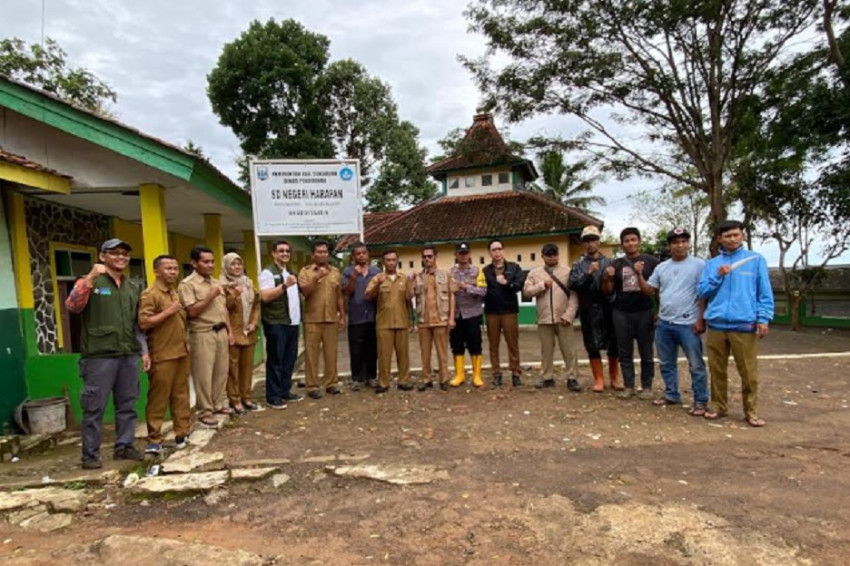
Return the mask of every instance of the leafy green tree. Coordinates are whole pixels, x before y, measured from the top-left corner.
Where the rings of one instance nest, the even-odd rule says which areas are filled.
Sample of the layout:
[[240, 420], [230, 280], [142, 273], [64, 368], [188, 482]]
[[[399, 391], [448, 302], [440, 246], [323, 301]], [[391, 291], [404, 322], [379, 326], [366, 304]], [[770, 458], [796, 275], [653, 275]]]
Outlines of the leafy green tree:
[[332, 62], [324, 73], [323, 79], [326, 92], [331, 133], [336, 153], [343, 156], [360, 159], [361, 182], [365, 186], [371, 182], [374, 165], [386, 157], [387, 148], [393, 141], [393, 130], [399, 122], [396, 104], [393, 100], [390, 87], [378, 78], [370, 76], [362, 65], [349, 59]]
[[396, 210], [401, 206], [417, 204], [436, 195], [436, 185], [429, 179], [424, 165], [427, 151], [418, 144], [418, 129], [410, 122], [402, 121], [391, 130], [391, 140], [388, 145], [386, 158], [381, 163], [377, 180], [365, 191], [366, 207], [370, 212], [383, 212]]
[[535, 184], [534, 187], [542, 192], [547, 196], [565, 205], [578, 209], [587, 214], [598, 215], [591, 207], [598, 206], [605, 206], [605, 198], [591, 194], [594, 180], [588, 173], [588, 161], [578, 161], [574, 163], [566, 163], [564, 159], [564, 152], [557, 150], [548, 150], [541, 154], [540, 164], [542, 184]]
[[329, 41], [325, 36], [311, 32], [293, 20], [278, 22], [270, 20], [264, 24], [256, 20], [234, 41], [225, 45], [215, 67], [207, 76], [208, 85], [207, 92], [214, 111], [223, 125], [230, 127], [238, 138], [244, 153], [260, 157], [305, 158], [333, 158], [329, 119], [324, 105], [322, 73], [327, 65]]
[[[660, 175], [706, 193], [714, 224], [725, 219], [728, 205], [724, 193], [734, 140], [739, 131], [743, 102], [762, 93], [764, 73], [776, 67], [794, 50], [793, 40], [814, 23], [817, 0], [680, 0], [673, 2], [662, 0], [476, 0], [466, 12], [473, 30], [485, 35], [489, 51], [483, 58], [464, 60], [487, 99], [513, 122], [536, 114], [559, 113], [576, 116], [588, 129], [571, 142], [606, 165], [606, 170], [621, 177], [633, 174]], [[696, 178], [682, 173], [693, 166]], [[498, 59], [499, 68], [492, 68], [491, 60]]]
[[106, 83], [97, 78], [89, 71], [80, 67], [72, 68], [68, 66], [67, 55], [54, 39], [47, 37], [43, 45], [33, 44], [28, 47], [22, 39], [14, 38], [0, 40], [0, 75], [25, 83], [53, 94], [66, 101], [101, 115], [109, 115], [107, 104], [116, 102], [117, 97], [115, 91]]
[[225, 45], [216, 67], [208, 76], [208, 94], [214, 110], [223, 124], [229, 126], [239, 138], [243, 154], [237, 159], [241, 182], [247, 183], [249, 155], [264, 158], [331, 158], [336, 156], [360, 160], [361, 183], [365, 190], [369, 208], [393, 210], [404, 204], [414, 204], [433, 194], [433, 187], [424, 172], [425, 150], [419, 145], [418, 130], [409, 123], [400, 121], [390, 87], [378, 78], [371, 76], [361, 64], [349, 59], [328, 63], [330, 42], [325, 36], [310, 32], [292, 19], [278, 23], [272, 20], [264, 24], [255, 21], [237, 40]]
[[196, 156], [205, 159], [207, 159], [202, 146], [195, 144], [194, 140], [188, 139], [183, 147], [183, 150]]
[[709, 209], [706, 195], [690, 186], [682, 187], [669, 182], [657, 190], [649, 190], [641, 191], [629, 197], [633, 211], [631, 220], [645, 222], [657, 233], [663, 235], [660, 239], [666, 247], [666, 235], [668, 231], [677, 226], [687, 229], [691, 236], [691, 254], [704, 257], [708, 254], [711, 237], [709, 233]]

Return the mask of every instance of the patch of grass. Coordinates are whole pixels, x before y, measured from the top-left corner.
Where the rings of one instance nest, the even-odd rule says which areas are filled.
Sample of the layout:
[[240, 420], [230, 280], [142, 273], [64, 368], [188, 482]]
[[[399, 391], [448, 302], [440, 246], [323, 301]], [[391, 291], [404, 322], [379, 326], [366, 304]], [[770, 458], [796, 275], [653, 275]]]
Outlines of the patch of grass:
[[87, 486], [87, 482], [77, 480], [75, 481], [68, 482], [63, 485], [64, 489], [73, 490], [84, 490]]

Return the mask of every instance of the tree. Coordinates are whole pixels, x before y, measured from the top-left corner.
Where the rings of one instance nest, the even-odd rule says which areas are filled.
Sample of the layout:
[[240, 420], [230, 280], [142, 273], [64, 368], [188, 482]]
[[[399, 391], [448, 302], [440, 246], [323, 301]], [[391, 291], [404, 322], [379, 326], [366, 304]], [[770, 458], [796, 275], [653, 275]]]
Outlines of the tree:
[[598, 215], [591, 206], [605, 206], [605, 199], [591, 193], [594, 180], [587, 175], [588, 162], [583, 160], [568, 164], [564, 160], [564, 152], [557, 150], [549, 150], [542, 153], [540, 157], [540, 162], [542, 186], [534, 183], [533, 187], [539, 190], [552, 199], [565, 205], [578, 209], [587, 214]]
[[[725, 219], [727, 212], [724, 191], [732, 145], [740, 127], [742, 101], [760, 94], [764, 73], [777, 66], [793, 48], [790, 41], [813, 23], [817, 0], [680, 0], [673, 2], [658, 0], [477, 0], [466, 12], [472, 28], [486, 37], [489, 52], [479, 60], [463, 59], [485, 96], [512, 122], [537, 114], [557, 112], [578, 117], [589, 129], [568, 142], [587, 151], [621, 178], [629, 174], [660, 175], [706, 193], [714, 224]], [[505, 55], [509, 62], [498, 70], [491, 68], [490, 61]], [[692, 166], [698, 176], [694, 177], [681, 173]], [[604, 111], [610, 112], [610, 120], [603, 119]]]
[[371, 212], [383, 212], [396, 210], [401, 206], [416, 204], [433, 197], [436, 193], [436, 188], [427, 175], [424, 163], [427, 151], [418, 144], [418, 129], [411, 123], [403, 121], [392, 129], [390, 142], [387, 148], [387, 154], [380, 166], [378, 178], [366, 191], [365, 196], [367, 203], [365, 208]]
[[[455, 128], [447, 133], [443, 138], [436, 142], [443, 149], [443, 153], [434, 157], [429, 161], [436, 163], [453, 156], [461, 155], [476, 151], [480, 148], [465, 146], [468, 145], [464, 143], [467, 130], [463, 128]], [[510, 154], [516, 156], [524, 156], [526, 152], [526, 144], [510, 139], [510, 132], [503, 131], [499, 133], [506, 144]]]
[[375, 77], [371, 77], [362, 65], [350, 59], [332, 62], [325, 71], [323, 79], [326, 92], [331, 134], [337, 155], [360, 158], [361, 183], [366, 187], [372, 180], [372, 168], [385, 157], [388, 145], [393, 141], [393, 130], [398, 123], [397, 108], [388, 85]]
[[655, 232], [663, 234], [661, 241], [666, 242], [666, 233], [673, 228], [679, 226], [687, 229], [691, 235], [691, 253], [696, 256], [707, 255], [712, 238], [709, 233], [709, 210], [707, 196], [690, 186], [680, 187], [674, 184], [665, 184], [660, 189], [641, 191], [629, 197], [633, 210], [632, 219], [649, 224]]
[[66, 53], [56, 41], [48, 37], [44, 42], [44, 46], [35, 43], [27, 47], [23, 40], [14, 38], [0, 40], [0, 75], [19, 81], [53, 94], [59, 98], [93, 112], [103, 115], [108, 115], [107, 104], [116, 102], [117, 96], [110, 86], [96, 77], [89, 71], [81, 67], [69, 68]]
[[225, 46], [216, 67], [208, 76], [208, 93], [214, 110], [223, 124], [231, 127], [239, 139], [243, 153], [237, 160], [241, 182], [247, 182], [248, 155], [264, 158], [325, 158], [340, 157], [360, 160], [361, 184], [366, 191], [368, 206], [382, 210], [395, 210], [402, 204], [416, 203], [435, 192], [424, 173], [425, 150], [419, 146], [418, 131], [412, 124], [400, 121], [390, 87], [378, 78], [371, 76], [361, 64], [349, 59], [328, 63], [329, 40], [323, 35], [312, 33], [291, 19], [280, 23], [271, 20], [264, 25], [255, 21], [237, 40]]
[[183, 150], [188, 153], [192, 154], [198, 157], [203, 159], [207, 159], [202, 146], [198, 145], [192, 140], [188, 139], [183, 146]]
[[323, 35], [312, 33], [292, 19], [278, 23], [271, 19], [264, 24], [255, 21], [234, 41], [225, 45], [215, 67], [207, 77], [208, 85], [207, 92], [214, 111], [223, 125], [230, 127], [238, 138], [244, 152], [258, 157], [323, 158], [334, 157], [326, 109], [323, 105], [322, 74], [328, 62], [329, 40]]

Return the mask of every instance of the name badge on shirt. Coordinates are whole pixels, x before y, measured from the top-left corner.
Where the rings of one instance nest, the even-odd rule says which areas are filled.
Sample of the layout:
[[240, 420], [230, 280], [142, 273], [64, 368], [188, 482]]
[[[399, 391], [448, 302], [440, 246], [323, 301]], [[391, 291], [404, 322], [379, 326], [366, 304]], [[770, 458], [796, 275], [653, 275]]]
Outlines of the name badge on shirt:
[[110, 296], [112, 293], [112, 289], [108, 287], [104, 287], [102, 288], [95, 288], [94, 290], [94, 294], [106, 296]]

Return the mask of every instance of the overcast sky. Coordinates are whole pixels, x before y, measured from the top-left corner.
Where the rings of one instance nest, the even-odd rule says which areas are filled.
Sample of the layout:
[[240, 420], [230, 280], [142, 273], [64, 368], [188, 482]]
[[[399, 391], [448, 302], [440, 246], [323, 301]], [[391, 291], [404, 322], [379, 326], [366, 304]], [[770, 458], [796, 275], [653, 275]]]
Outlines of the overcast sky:
[[[214, 164], [233, 179], [237, 178], [234, 160], [239, 153], [238, 141], [229, 129], [219, 124], [206, 96], [206, 74], [213, 68], [224, 44], [237, 38], [253, 20], [294, 18], [310, 30], [328, 36], [332, 60], [353, 58], [391, 86], [401, 117], [415, 124], [431, 156], [440, 151], [435, 142], [455, 127], [468, 127], [480, 99], [469, 73], [458, 62], [457, 55], [478, 56], [485, 50], [482, 37], [468, 33], [463, 0], [430, 0], [421, 3], [404, 0], [255, 0], [250, 2], [231, 0], [204, 1], [200, 0], [0, 0], [3, 16], [0, 20], [0, 38], [19, 37], [29, 43], [41, 41], [43, 35], [54, 38], [67, 52], [71, 66], [86, 67], [117, 90], [118, 102], [112, 109], [120, 121], [179, 146], [189, 139], [201, 146]], [[658, 187], [662, 181], [637, 180], [629, 182], [603, 182], [595, 189], [608, 203], [601, 216], [613, 234], [633, 222], [628, 195], [636, 189]], [[563, 117], [542, 117], [509, 127], [499, 119], [496, 126], [520, 142], [534, 135], [576, 136], [576, 121]], [[764, 250], [771, 258], [776, 256], [771, 250]]]

